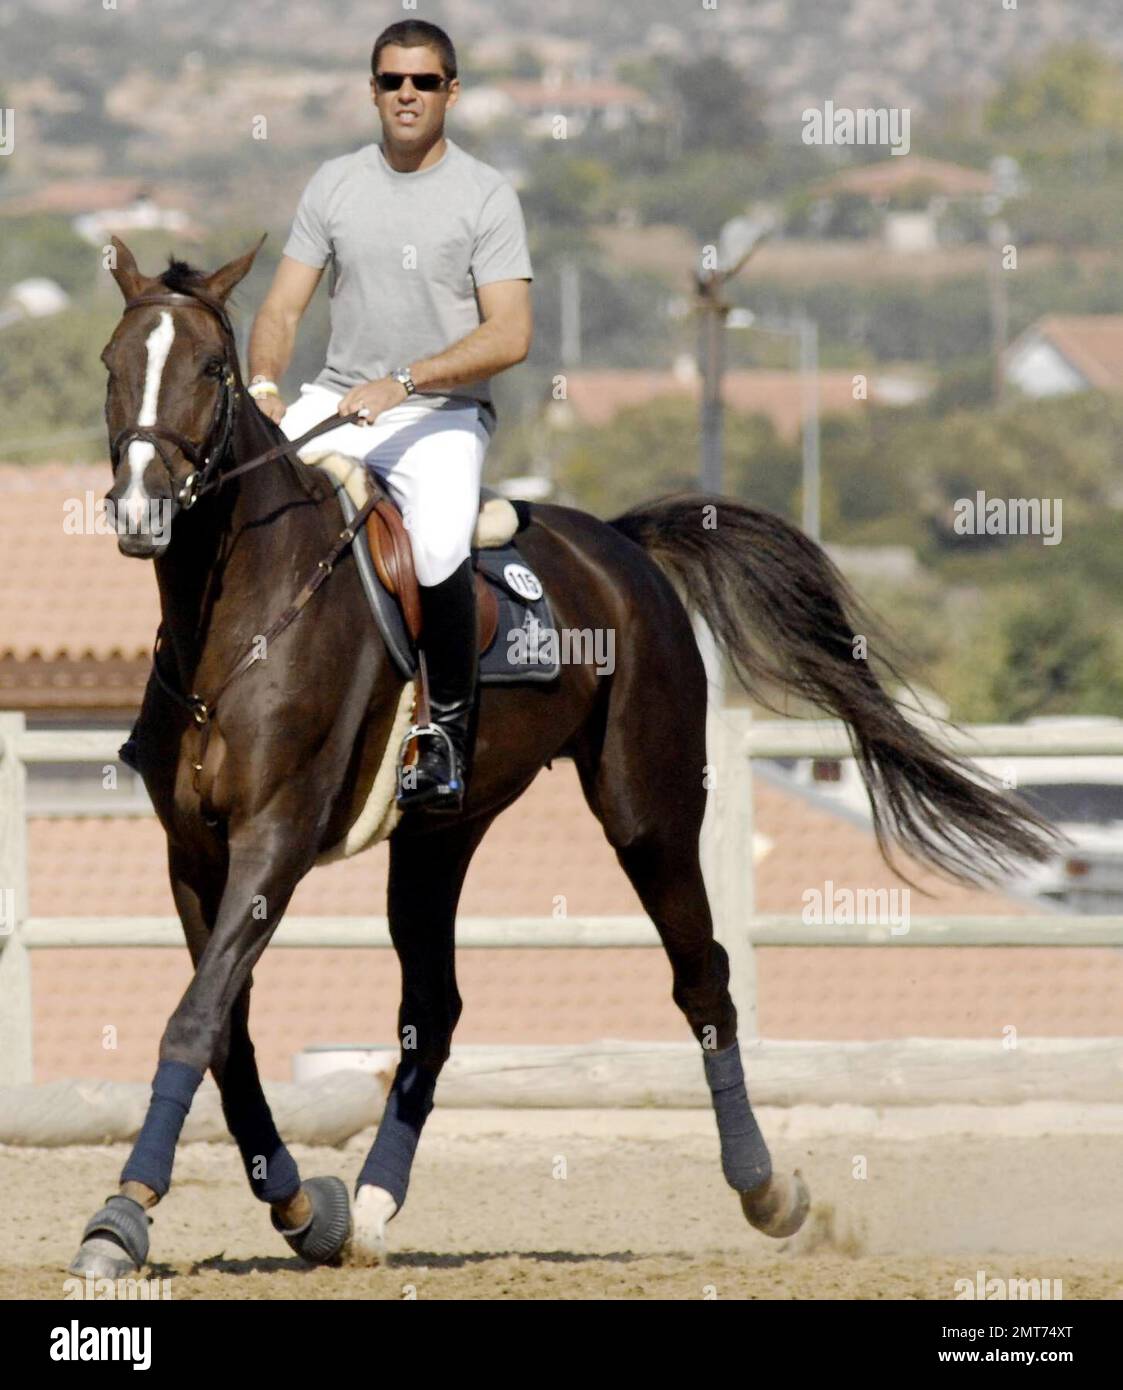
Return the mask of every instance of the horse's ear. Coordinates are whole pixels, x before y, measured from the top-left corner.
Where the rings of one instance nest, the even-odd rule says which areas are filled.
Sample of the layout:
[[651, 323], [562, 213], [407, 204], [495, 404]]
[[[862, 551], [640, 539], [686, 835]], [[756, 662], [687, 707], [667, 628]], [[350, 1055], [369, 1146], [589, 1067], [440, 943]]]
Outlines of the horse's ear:
[[112, 235], [110, 240], [115, 252], [115, 263], [111, 268], [112, 274], [126, 300], [134, 298], [151, 279], [140, 271], [132, 252], [118, 236]]
[[265, 232], [257, 243], [249, 251], [216, 270], [208, 277], [206, 283], [208, 292], [222, 302], [249, 271], [258, 252], [267, 236]]

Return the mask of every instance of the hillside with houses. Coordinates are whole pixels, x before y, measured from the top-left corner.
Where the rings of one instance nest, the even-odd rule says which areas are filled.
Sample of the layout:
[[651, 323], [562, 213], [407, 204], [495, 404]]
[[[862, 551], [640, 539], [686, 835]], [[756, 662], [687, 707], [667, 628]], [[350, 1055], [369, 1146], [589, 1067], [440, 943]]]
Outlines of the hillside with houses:
[[[551, 14], [522, 1], [449, 0], [431, 11], [459, 41], [464, 95], [449, 121], [452, 138], [503, 170], [518, 188], [532, 233], [537, 337], [529, 362], [498, 384], [501, 427], [488, 461], [492, 482], [607, 513], [698, 479], [697, 275], [706, 249], [743, 218], [772, 228], [727, 292], [724, 489], [800, 520], [810, 379], [799, 336], [814, 325], [816, 418], [822, 458], [821, 530], [866, 596], [911, 640], [917, 665], [961, 717], [1002, 718], [1081, 709], [1112, 713], [1123, 703], [1123, 567], [1116, 542], [1123, 489], [1123, 25], [1114, 0], [983, 6], [968, 0], [903, 7], [880, 0], [699, 5], [633, 0], [608, 9], [578, 0]], [[323, 159], [377, 138], [366, 82], [370, 11], [347, 0], [306, 9], [159, 4], [108, 11], [61, 0], [38, 7], [0, 4], [0, 98], [11, 148], [0, 161], [0, 454], [9, 480], [104, 459], [102, 346], [120, 305], [100, 256], [114, 231], [154, 270], [172, 253], [212, 266], [271, 234], [235, 309], [243, 344], [305, 182]], [[1066, 535], [1081, 537], [1051, 558], [1055, 610], [1044, 614], [1024, 597], [1042, 562], [1040, 548], [1001, 538], [966, 551], [951, 525], [955, 500], [978, 493], [1063, 497]], [[804, 113], [828, 108], [908, 111], [908, 148], [806, 143]], [[329, 305], [322, 291], [308, 313], [285, 389], [291, 393], [322, 364]]]

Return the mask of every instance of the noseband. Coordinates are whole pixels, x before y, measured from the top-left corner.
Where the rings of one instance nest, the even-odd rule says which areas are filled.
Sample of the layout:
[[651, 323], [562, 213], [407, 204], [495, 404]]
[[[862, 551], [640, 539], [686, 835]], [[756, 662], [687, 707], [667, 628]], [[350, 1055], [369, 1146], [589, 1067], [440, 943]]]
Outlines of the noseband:
[[216, 299], [201, 291], [144, 294], [125, 301], [125, 311], [156, 304], [178, 307], [198, 305], [215, 315], [223, 330], [224, 369], [207, 433], [202, 443], [196, 443], [174, 429], [156, 424], [150, 426], [132, 425], [121, 430], [110, 443], [111, 466], [116, 470], [123, 451], [133, 442], [142, 441], [151, 444], [162, 460], [170, 478], [175, 482], [168, 448], [177, 449], [192, 463], [192, 471], [176, 493], [176, 500], [185, 511], [194, 505], [202, 491], [207, 490], [230, 445], [238, 400], [236, 359], [231, 350], [235, 340], [232, 326], [224, 306]]

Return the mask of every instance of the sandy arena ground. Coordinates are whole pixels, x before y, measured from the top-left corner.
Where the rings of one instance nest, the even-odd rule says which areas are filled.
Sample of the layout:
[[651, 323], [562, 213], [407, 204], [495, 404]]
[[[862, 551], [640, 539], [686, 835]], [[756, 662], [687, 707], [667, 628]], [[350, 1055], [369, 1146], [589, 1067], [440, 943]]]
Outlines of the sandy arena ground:
[[[1123, 1298], [1123, 1204], [1118, 1177], [1123, 1135], [1105, 1124], [1082, 1123], [1055, 1134], [1028, 1133], [1037, 1123], [987, 1121], [983, 1133], [946, 1133], [946, 1119], [879, 1117], [870, 1112], [798, 1120], [778, 1112], [760, 1114], [777, 1166], [799, 1167], [810, 1183], [814, 1206], [805, 1229], [789, 1242], [771, 1242], [749, 1228], [720, 1174], [713, 1120], [705, 1111], [446, 1111], [435, 1111], [421, 1146], [407, 1207], [391, 1226], [391, 1261], [381, 1269], [306, 1269], [271, 1229], [266, 1209], [251, 1199], [233, 1146], [199, 1143], [180, 1148], [172, 1191], [156, 1211], [149, 1273], [171, 1278], [173, 1299], [414, 1298], [459, 1299], [954, 1298], [956, 1279], [986, 1276], [1061, 1279], [1065, 1298]], [[6, 1263], [0, 1267], [0, 1298], [59, 1298], [84, 1221], [114, 1187], [127, 1147], [48, 1149], [0, 1148]], [[295, 1147], [303, 1174], [335, 1173], [352, 1183], [372, 1136], [364, 1133], [338, 1149]], [[868, 1176], [854, 1177], [863, 1156]]]

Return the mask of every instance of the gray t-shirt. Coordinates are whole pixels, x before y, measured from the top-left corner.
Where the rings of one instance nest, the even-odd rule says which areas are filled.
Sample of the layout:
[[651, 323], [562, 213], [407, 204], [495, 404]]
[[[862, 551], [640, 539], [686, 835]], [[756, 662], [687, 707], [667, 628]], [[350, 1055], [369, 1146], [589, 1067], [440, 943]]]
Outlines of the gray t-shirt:
[[[321, 164], [302, 194], [283, 254], [319, 269], [330, 261], [329, 282], [331, 331], [325, 366], [315, 381], [339, 392], [446, 349], [482, 322], [475, 290], [494, 281], [532, 278], [524, 221], [515, 188], [496, 170], [449, 141], [443, 157], [429, 168], [403, 174], [388, 165], [377, 143]], [[477, 402], [489, 433], [496, 422], [487, 379], [459, 385], [447, 394], [419, 393], [413, 400], [438, 408]]]

